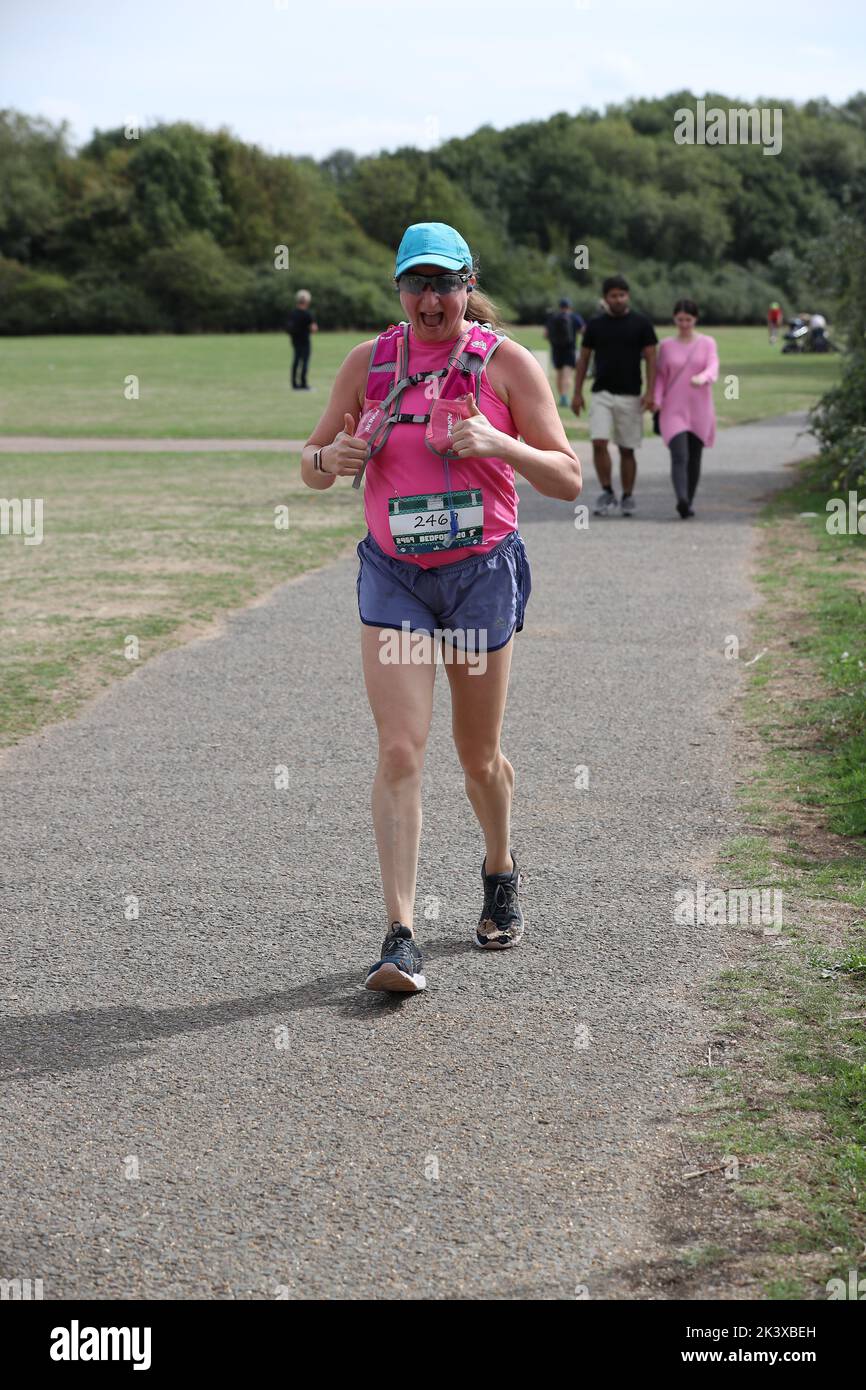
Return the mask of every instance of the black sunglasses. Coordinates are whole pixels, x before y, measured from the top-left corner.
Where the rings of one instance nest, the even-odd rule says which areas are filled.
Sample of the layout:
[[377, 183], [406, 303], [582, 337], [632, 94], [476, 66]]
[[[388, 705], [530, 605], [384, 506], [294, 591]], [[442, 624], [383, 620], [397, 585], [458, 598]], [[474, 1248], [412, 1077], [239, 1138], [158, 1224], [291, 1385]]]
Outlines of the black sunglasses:
[[465, 273], [453, 272], [427, 276], [407, 272], [398, 277], [397, 283], [400, 290], [416, 295], [423, 293], [425, 286], [429, 284], [434, 292], [441, 296], [454, 293], [467, 283], [469, 276]]

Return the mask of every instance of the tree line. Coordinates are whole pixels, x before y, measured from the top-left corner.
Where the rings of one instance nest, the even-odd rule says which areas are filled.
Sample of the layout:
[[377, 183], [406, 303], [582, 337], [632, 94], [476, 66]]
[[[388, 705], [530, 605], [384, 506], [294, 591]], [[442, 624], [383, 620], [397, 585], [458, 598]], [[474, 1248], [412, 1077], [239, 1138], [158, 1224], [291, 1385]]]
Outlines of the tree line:
[[[677, 110], [696, 107], [697, 96], [681, 93], [518, 124], [499, 132], [489, 125], [429, 149], [406, 147], [365, 157], [340, 149], [323, 159], [269, 154], [222, 129], [212, 133], [183, 122], [103, 131], [74, 151], [67, 127], [9, 110], [0, 112], [0, 333], [250, 331], [281, 328], [298, 287], [310, 288], [321, 327], [372, 329], [394, 320], [399, 308], [392, 284], [394, 251], [406, 224], [436, 219], [457, 225], [478, 256], [481, 284], [512, 322], [538, 322], [563, 293], [585, 314], [593, 310], [604, 274], [625, 272], [639, 308], [663, 322], [682, 293], [698, 299], [705, 322], [762, 322], [771, 298], [788, 309], [824, 307], [838, 287], [825, 254], [846, 217], [848, 191], [866, 177], [866, 92], [842, 104], [770, 102], [784, 113], [781, 153], [767, 158], [760, 144], [688, 145], [674, 140]], [[706, 104], [727, 110], [743, 103], [706, 93]]]

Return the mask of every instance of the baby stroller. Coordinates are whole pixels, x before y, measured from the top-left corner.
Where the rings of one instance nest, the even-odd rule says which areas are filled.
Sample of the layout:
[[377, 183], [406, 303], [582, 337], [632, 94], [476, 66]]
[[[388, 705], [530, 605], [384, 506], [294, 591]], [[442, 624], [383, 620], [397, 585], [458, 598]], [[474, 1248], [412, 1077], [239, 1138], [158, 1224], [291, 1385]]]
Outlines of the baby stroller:
[[782, 350], [782, 354], [793, 353], [798, 353], [810, 350], [810, 330], [808, 324], [799, 316], [795, 316], [789, 320], [789, 330], [784, 334]]
[[825, 326], [816, 326], [811, 328], [810, 333], [810, 339], [807, 350], [818, 353], [826, 353], [837, 350], [835, 344], [830, 340]]

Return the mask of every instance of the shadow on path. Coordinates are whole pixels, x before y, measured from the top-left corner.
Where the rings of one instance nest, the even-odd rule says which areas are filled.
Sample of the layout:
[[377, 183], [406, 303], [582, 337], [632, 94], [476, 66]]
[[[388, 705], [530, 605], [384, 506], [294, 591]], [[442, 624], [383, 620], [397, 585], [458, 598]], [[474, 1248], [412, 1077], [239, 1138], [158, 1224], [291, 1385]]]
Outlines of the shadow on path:
[[[212, 1003], [151, 1010], [130, 1005], [88, 1010], [72, 1009], [0, 1019], [0, 1073], [6, 1081], [25, 1081], [36, 1076], [110, 1066], [121, 1060], [141, 1057], [140, 1045], [188, 1033], [204, 1032], [257, 1018], [321, 1008], [335, 1008], [347, 1017], [368, 1020], [378, 1012], [392, 1013], [426, 995], [394, 995], [366, 990], [361, 982], [363, 971], [356, 970], [321, 976], [292, 988]], [[470, 940], [425, 943], [424, 954], [427, 959], [476, 953]]]

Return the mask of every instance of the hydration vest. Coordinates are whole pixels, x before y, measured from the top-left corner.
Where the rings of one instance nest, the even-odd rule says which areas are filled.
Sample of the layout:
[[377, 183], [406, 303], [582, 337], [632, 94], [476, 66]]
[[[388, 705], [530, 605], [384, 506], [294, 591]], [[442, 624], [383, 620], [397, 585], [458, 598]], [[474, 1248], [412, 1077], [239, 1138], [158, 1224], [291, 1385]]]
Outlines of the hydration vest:
[[[405, 376], [409, 358], [409, 322], [400, 322], [378, 336], [370, 355], [365, 392], [365, 406], [354, 437], [368, 440], [370, 446], [365, 465], [354, 478], [352, 486], [359, 489], [366, 463], [382, 448], [395, 424], [425, 425], [425, 445], [444, 460], [447, 488], [450, 493], [450, 480], [447, 460], [459, 457], [450, 447], [455, 422], [469, 417], [469, 392], [478, 404], [482, 370], [507, 335], [498, 333], [488, 324], [472, 323], [454, 345], [445, 367]], [[403, 413], [400, 408], [404, 390], [425, 382], [434, 384], [429, 414]]]

